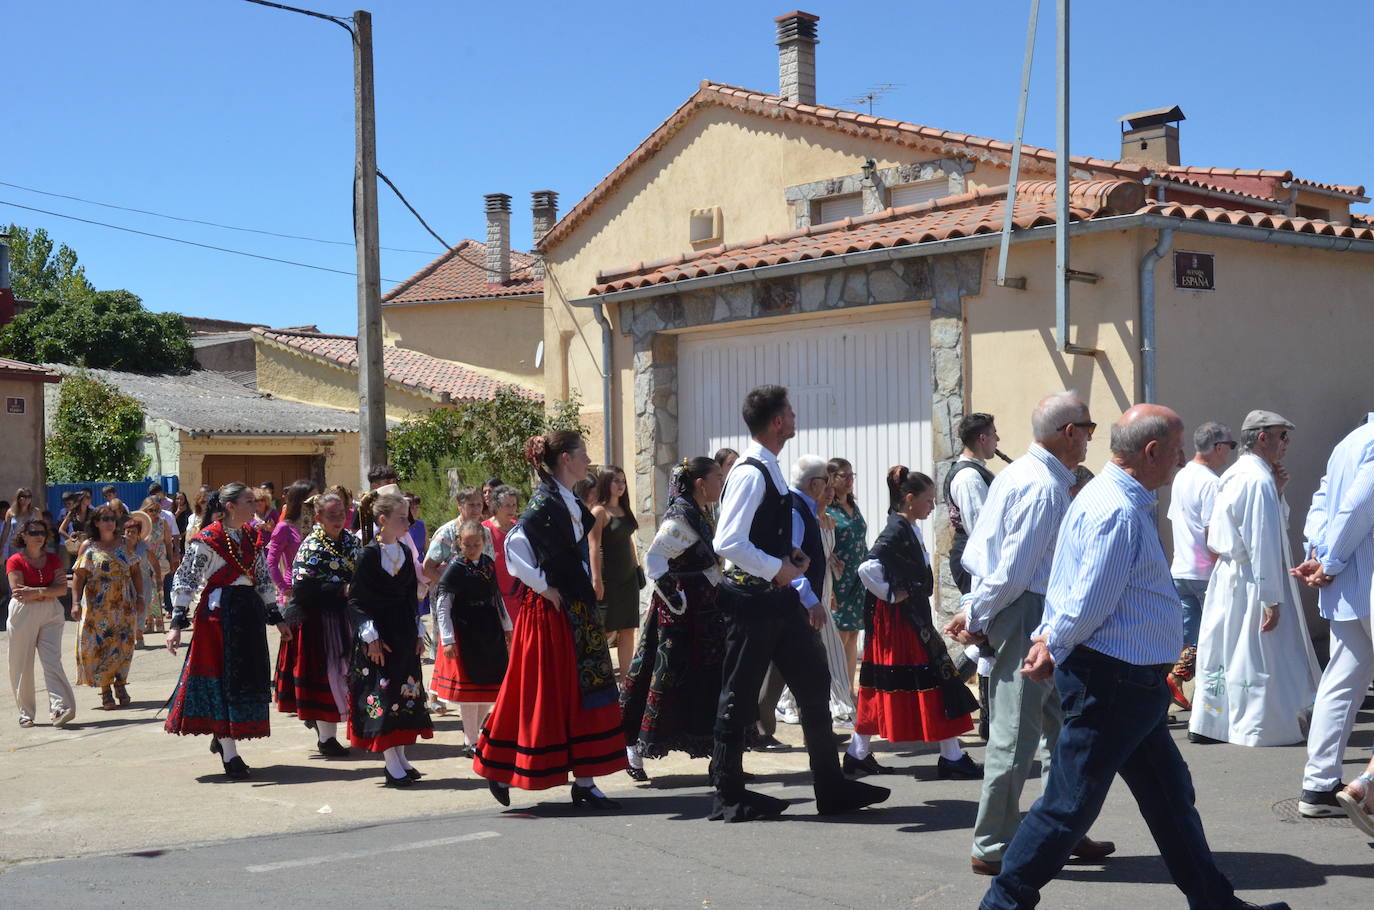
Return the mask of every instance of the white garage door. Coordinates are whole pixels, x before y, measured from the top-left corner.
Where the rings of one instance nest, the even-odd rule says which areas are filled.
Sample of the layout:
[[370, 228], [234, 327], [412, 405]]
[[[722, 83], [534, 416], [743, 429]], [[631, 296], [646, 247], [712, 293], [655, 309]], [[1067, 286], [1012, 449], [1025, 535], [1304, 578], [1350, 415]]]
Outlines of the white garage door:
[[[856, 497], [870, 527], [870, 543], [885, 523], [888, 500], [884, 477], [888, 468], [899, 463], [931, 475], [929, 325], [926, 313], [861, 318], [850, 315], [796, 329], [745, 329], [680, 336], [679, 354], [679, 452], [684, 456], [709, 455], [722, 446], [742, 450], [748, 440], [740, 412], [744, 395], [755, 386], [772, 383], [788, 386], [799, 430], [779, 455], [785, 474], [801, 454], [848, 458], [857, 473]], [[930, 541], [928, 527], [922, 533]]]

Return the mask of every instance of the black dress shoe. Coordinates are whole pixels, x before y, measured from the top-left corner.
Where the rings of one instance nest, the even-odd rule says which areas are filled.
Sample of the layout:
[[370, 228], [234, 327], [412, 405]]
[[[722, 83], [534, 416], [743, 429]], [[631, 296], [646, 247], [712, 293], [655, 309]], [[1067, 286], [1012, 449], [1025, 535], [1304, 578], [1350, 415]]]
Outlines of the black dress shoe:
[[633, 780], [637, 782], [647, 782], [649, 779], [643, 768], [636, 768], [631, 766], [626, 768], [626, 774]]
[[1085, 835], [1071, 851], [1071, 856], [1078, 858], [1093, 860], [1102, 859], [1116, 852], [1116, 844], [1111, 841], [1096, 841]]
[[412, 786], [415, 780], [405, 774], [398, 778], [393, 778], [388, 771], [384, 770], [385, 786], [389, 788], [404, 788]]
[[236, 756], [228, 762], [223, 763], [224, 771], [225, 775], [231, 779], [238, 780], [245, 779], [250, 776], [250, 769], [240, 756]]
[[472, 759], [476, 755], [474, 747], [471, 745], [465, 744], [460, 749], [460, 756], [466, 759]]
[[753, 746], [754, 751], [777, 752], [787, 750], [789, 747], [773, 736], [765, 735], [758, 738]]
[[940, 756], [937, 763], [937, 777], [942, 780], [951, 779], [980, 780], [984, 778], [984, 772], [983, 767], [975, 762], [967, 752], [958, 761], [951, 761]]
[[209, 749], [212, 754], [222, 754], [222, 747], [219, 742], [217, 737], [212, 735]]
[[1286, 902], [1279, 901], [1260, 905], [1247, 902], [1243, 902], [1236, 904], [1234, 910], [1291, 910], [1290, 905]]
[[1188, 741], [1197, 744], [1219, 744], [1224, 742], [1223, 740], [1215, 739], [1196, 732], [1189, 731], [1188, 736]]
[[405, 774], [410, 780], [415, 781], [424, 777], [424, 774], [414, 767], [405, 769]]
[[509, 786], [503, 786], [494, 780], [488, 780], [489, 791], [501, 806], [510, 806]]
[[571, 790], [572, 804], [577, 807], [582, 807], [609, 810], [619, 810], [621, 807], [619, 803], [603, 795], [598, 794], [594, 788], [582, 787], [574, 783]]
[[858, 810], [870, 805], [883, 802], [890, 797], [889, 788], [874, 786], [858, 780], [845, 780], [840, 787], [836, 788], [836, 792], [823, 796], [817, 795], [816, 803], [818, 813], [822, 815], [838, 815]]
[[787, 801], [745, 789], [737, 800], [732, 801], [718, 793], [714, 794], [711, 812], [708, 816], [708, 820], [717, 820], [732, 823], [774, 818], [782, 814], [788, 806]]
[[896, 774], [896, 769], [879, 764], [872, 753], [862, 759], [858, 759], [846, 751], [842, 760], [842, 771], [846, 776], [857, 777], [871, 774], [875, 775]]
[[317, 743], [317, 749], [322, 756], [329, 757], [346, 757], [350, 754], [350, 750], [338, 742], [337, 738], [332, 737], [327, 740], [323, 741]]

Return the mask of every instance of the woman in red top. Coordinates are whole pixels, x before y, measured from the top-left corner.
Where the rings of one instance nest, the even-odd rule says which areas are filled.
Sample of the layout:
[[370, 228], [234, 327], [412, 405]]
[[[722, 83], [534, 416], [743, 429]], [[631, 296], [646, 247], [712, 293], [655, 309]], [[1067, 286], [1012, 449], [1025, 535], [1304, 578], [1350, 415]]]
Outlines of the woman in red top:
[[513, 623], [519, 614], [523, 595], [522, 584], [507, 570], [504, 543], [506, 534], [513, 528], [519, 513], [519, 491], [514, 487], [503, 485], [493, 489], [491, 496], [492, 517], [481, 523], [490, 531], [494, 552], [494, 560], [498, 586], [509, 617]]
[[6, 560], [6, 574], [12, 593], [8, 614], [10, 683], [19, 709], [19, 725], [25, 727], [33, 726], [35, 711], [34, 661], [36, 653], [42, 665], [50, 706], [50, 719], [55, 726], [64, 726], [75, 717], [75, 694], [62, 666], [61, 642], [64, 625], [63, 608], [58, 598], [67, 589], [67, 578], [61, 557], [44, 549], [49, 530], [49, 524], [41, 519], [29, 519], [23, 523], [21, 533], [23, 548]]

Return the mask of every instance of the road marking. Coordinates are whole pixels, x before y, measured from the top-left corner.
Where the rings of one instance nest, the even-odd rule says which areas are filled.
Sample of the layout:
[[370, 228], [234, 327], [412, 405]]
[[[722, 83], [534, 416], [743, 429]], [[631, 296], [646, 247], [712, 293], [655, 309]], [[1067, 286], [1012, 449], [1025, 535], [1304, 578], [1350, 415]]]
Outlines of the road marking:
[[459, 843], [493, 838], [501, 836], [497, 831], [481, 831], [464, 835], [417, 842], [407, 842], [373, 850], [324, 855], [264, 864], [246, 866], [245, 871], [252, 873], [263, 873], [285, 869], [362, 859], [389, 853], [445, 846]]

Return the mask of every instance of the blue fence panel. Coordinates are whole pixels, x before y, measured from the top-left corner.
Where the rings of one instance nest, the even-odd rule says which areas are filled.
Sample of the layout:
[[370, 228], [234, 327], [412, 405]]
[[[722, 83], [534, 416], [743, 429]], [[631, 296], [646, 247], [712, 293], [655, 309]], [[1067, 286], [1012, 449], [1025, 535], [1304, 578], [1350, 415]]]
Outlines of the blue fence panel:
[[[130, 509], [138, 509], [146, 498], [148, 485], [157, 481], [169, 498], [179, 491], [179, 479], [177, 475], [162, 475], [156, 478], [148, 478], [135, 482], [113, 482], [118, 497]], [[92, 491], [92, 507], [103, 504], [102, 488], [112, 483], [108, 481], [90, 481], [78, 483], [48, 484], [45, 489], [45, 505], [56, 520], [61, 515], [63, 510], [62, 495], [67, 492], [88, 489]]]

